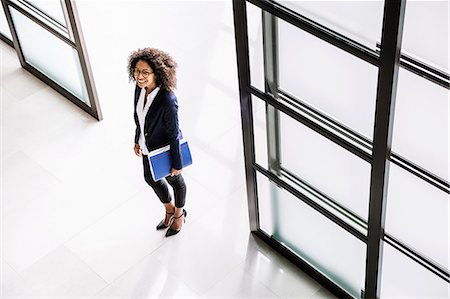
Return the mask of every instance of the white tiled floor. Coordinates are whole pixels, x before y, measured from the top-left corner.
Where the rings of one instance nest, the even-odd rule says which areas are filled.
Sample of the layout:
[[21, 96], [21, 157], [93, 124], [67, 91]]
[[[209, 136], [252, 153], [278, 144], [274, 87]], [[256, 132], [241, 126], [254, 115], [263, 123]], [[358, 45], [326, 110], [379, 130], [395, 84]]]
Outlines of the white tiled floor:
[[[87, 2], [79, 2], [79, 10], [104, 119], [99, 123], [21, 68], [15, 53], [9, 46], [1, 42], [1, 173], [2, 177], [1, 276], [2, 298], [52, 297], [57, 298], [173, 298], [220, 297], [247, 298], [334, 298], [318, 284], [249, 233], [244, 174], [242, 142], [231, 5], [227, 2], [176, 2], [176, 6], [168, 2]], [[143, 46], [160, 47], [173, 54], [179, 64], [179, 79], [180, 123], [193, 151], [194, 165], [184, 170], [188, 188], [187, 206], [188, 217], [181, 233], [171, 238], [165, 238], [164, 233], [153, 229], [163, 215], [162, 206], [142, 178], [141, 161], [133, 155], [132, 84], [126, 79], [126, 60], [130, 51]], [[149, 9], [161, 13], [153, 15], [153, 30], [146, 32], [136, 26], [149, 19], [146, 13]], [[109, 3], [108, 14], [102, 15], [102, 26], [96, 26], [97, 18], [105, 3]], [[172, 26], [159, 26], [165, 19], [170, 19]], [[138, 22], [126, 21], [131, 14]], [[135, 9], [143, 4], [150, 5], [145, 9]], [[122, 22], [117, 22], [119, 13], [123, 15]]]

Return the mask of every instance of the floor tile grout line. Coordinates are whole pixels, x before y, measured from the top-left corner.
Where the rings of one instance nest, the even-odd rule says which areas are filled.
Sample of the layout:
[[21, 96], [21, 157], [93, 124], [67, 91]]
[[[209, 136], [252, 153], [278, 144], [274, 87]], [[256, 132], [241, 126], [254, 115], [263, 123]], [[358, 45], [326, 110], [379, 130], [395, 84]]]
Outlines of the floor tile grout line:
[[60, 246], [67, 250], [71, 253], [80, 261], [90, 270], [103, 281], [107, 284], [106, 285], [107, 287], [109, 285], [108, 281], [104, 278], [96, 271], [83, 259], [76, 253], [70, 248], [64, 244]]

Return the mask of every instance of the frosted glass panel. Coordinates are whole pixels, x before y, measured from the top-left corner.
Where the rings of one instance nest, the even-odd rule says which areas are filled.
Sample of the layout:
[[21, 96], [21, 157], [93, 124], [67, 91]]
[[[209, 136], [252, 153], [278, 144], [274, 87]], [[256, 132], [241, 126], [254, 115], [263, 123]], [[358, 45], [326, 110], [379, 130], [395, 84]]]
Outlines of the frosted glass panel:
[[254, 133], [255, 155], [255, 161], [260, 165], [267, 169], [268, 169], [267, 139], [267, 133], [266, 110], [266, 106], [265, 102], [261, 100], [256, 97], [252, 97], [253, 121]]
[[[14, 9], [10, 9], [12, 14], [22, 50], [26, 61], [43, 73], [75, 95], [89, 105], [85, 84], [79, 62], [77, 51], [67, 44], [30, 20]], [[45, 45], [45, 47], [40, 47], [37, 45]]]
[[384, 1], [277, 1], [289, 8], [333, 30], [367, 46], [375, 49], [377, 41], [381, 41], [381, 35]]
[[66, 26], [64, 15], [62, 8], [61, 1], [59, 0], [26, 0], [53, 18], [61, 24], [65, 26]]
[[370, 164], [296, 121], [283, 113], [280, 114], [281, 140], [281, 154], [282, 166], [295, 174], [364, 219], [368, 218], [368, 209], [370, 178]]
[[258, 172], [257, 180], [258, 188], [258, 198], [260, 205], [260, 218], [262, 229], [295, 252], [343, 288], [356, 297], [360, 298], [364, 279], [366, 247], [364, 243], [357, 239], [286, 191], [278, 187]]
[[450, 150], [449, 145], [450, 137], [450, 95], [449, 90], [422, 78], [404, 69], [400, 69], [399, 76], [393, 132], [393, 138], [392, 145], [393, 151], [397, 153], [446, 180], [450, 181], [449, 170], [449, 160]]
[[319, 39], [280, 20], [279, 25], [279, 65], [280, 87], [355, 130], [371, 139], [373, 134], [373, 129], [378, 69], [362, 60], [320, 40]]
[[406, 6], [405, 19], [402, 44], [402, 51], [418, 57], [422, 60], [449, 73], [449, 40], [450, 36], [449, 27], [449, 13], [450, 15], [449, 1], [407, 1]]
[[262, 25], [262, 10], [251, 3], [247, 2], [247, 17], [248, 33], [249, 51], [250, 69], [250, 73], [251, 85], [257, 88], [264, 92], [264, 73], [263, 50]]
[[411, 247], [445, 267], [449, 269], [449, 223], [450, 199], [446, 193], [442, 191], [391, 163], [390, 168], [385, 230], [389, 234], [402, 241]]
[[7, 21], [3, 7], [0, 2], [0, 31], [3, 35], [7, 37], [12, 41], [12, 37]]
[[435, 299], [440, 298], [449, 298], [449, 284], [419, 264], [415, 262], [388, 244], [384, 242], [384, 249], [382, 270], [381, 283], [381, 298], [431, 298]]

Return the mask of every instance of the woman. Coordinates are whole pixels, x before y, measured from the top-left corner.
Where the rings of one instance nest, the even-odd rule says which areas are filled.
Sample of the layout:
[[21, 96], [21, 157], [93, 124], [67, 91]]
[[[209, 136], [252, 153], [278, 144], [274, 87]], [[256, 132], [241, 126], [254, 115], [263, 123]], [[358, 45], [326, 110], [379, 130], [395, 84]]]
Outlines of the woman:
[[[186, 186], [181, 173], [181, 162], [179, 141], [182, 137], [178, 124], [178, 108], [177, 99], [173, 92], [176, 86], [176, 70], [177, 64], [169, 54], [154, 48], [143, 48], [134, 52], [129, 56], [128, 67], [129, 79], [136, 83], [134, 99], [134, 117], [136, 125], [134, 151], [137, 156], [142, 157], [145, 181], [152, 187], [158, 197], [165, 207], [165, 218], [157, 225], [156, 230], [168, 228], [166, 232], [166, 237], [176, 234], [180, 231], [187, 214], [185, 208]], [[164, 179], [155, 182], [152, 177], [148, 157], [148, 152], [170, 144], [170, 153], [172, 161], [171, 174]], [[172, 186], [175, 199], [173, 204], [166, 181]]]

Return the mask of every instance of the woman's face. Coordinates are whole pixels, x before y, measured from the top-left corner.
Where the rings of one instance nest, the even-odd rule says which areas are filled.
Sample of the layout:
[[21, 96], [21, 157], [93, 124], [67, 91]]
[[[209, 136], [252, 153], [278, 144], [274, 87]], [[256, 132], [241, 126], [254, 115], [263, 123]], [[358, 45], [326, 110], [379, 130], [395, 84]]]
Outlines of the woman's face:
[[152, 69], [146, 61], [140, 60], [136, 63], [136, 65], [134, 71], [134, 77], [138, 86], [141, 88], [146, 88], [152, 90], [156, 87], [156, 77]]

